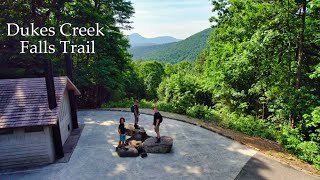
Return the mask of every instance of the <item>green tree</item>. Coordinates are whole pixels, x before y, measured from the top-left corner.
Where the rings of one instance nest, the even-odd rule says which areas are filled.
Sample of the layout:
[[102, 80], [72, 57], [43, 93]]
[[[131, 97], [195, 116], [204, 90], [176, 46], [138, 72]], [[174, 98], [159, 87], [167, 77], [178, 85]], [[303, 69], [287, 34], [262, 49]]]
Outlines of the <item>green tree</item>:
[[[17, 76], [17, 71], [22, 71], [18, 77], [39, 77], [43, 76], [42, 64], [39, 60], [39, 56], [52, 59], [54, 62], [54, 67], [55, 75], [64, 75], [63, 60], [64, 56], [61, 52], [60, 40], [67, 40], [74, 44], [85, 44], [86, 41], [95, 40], [96, 54], [73, 54], [75, 80], [82, 93], [79, 101], [80, 107], [99, 107], [101, 103], [109, 99], [120, 99], [126, 95], [125, 88], [128, 75], [132, 69], [130, 64], [131, 58], [127, 51], [128, 46], [128, 41], [120, 30], [131, 28], [129, 19], [133, 13], [133, 8], [130, 2], [122, 0], [100, 1], [86, 1], [70, 0], [56, 1], [53, 0], [45, 1], [38, 0], [34, 1], [8, 1], [1, 2], [0, 20], [2, 25], [8, 22], [15, 22], [22, 26], [29, 26], [30, 23], [34, 22], [36, 26], [52, 26], [59, 30], [59, 26], [65, 23], [70, 23], [74, 26], [85, 27], [93, 26], [98, 22], [103, 29], [105, 36], [95, 37], [90, 37], [74, 36], [66, 37], [62, 36], [58, 33], [53, 37], [6, 37], [6, 26], [0, 27], [1, 31], [1, 38], [0, 63], [5, 66], [9, 66], [15, 69], [13, 75]], [[19, 41], [25, 39], [33, 43], [39, 40], [46, 40], [55, 45], [57, 49], [58, 53], [51, 55], [38, 55], [37, 57], [30, 54], [19, 54], [20, 45]], [[5, 73], [1, 76], [10, 78], [13, 74]]]
[[[219, 17], [210, 19], [216, 24], [216, 28], [209, 41], [209, 54], [204, 64], [205, 67], [204, 72], [208, 80], [208, 85], [216, 95], [216, 102], [221, 102], [229, 106], [234, 110], [240, 110], [258, 117], [266, 118], [279, 117], [288, 119], [294, 107], [297, 92], [295, 90], [295, 74], [299, 70], [296, 58], [296, 43], [300, 32], [300, 16], [296, 13], [301, 5], [291, 1], [281, 1], [273, 2], [230, 0], [232, 1], [212, 1], [214, 6], [214, 11], [218, 11]], [[310, 72], [310, 66], [302, 65], [301, 69], [304, 73], [301, 78], [308, 82], [305, 93], [312, 95], [316, 95], [312, 90], [318, 82], [305, 76]], [[310, 18], [310, 26], [306, 25], [306, 31], [317, 30], [317, 28], [313, 25], [318, 24], [316, 18], [312, 19], [311, 11], [307, 17]], [[313, 32], [305, 36], [306, 41], [316, 38]], [[299, 103], [298, 108], [305, 105]]]
[[182, 61], [176, 64], [167, 64], [165, 67], [165, 76], [159, 86], [158, 90], [158, 94], [159, 100], [169, 104], [172, 104], [175, 112], [181, 113], [185, 114], [188, 108], [190, 108], [195, 105], [203, 105], [212, 106], [212, 96], [211, 92], [206, 89], [202, 84], [201, 75], [195, 71], [194, 64], [187, 61]]
[[164, 72], [164, 69], [162, 64], [158, 62], [154, 61], [139, 61], [141, 62], [136, 62], [135, 67], [137, 73], [140, 78], [143, 79], [145, 88], [146, 97], [148, 100], [152, 100], [157, 98], [157, 90], [160, 83], [161, 83]]

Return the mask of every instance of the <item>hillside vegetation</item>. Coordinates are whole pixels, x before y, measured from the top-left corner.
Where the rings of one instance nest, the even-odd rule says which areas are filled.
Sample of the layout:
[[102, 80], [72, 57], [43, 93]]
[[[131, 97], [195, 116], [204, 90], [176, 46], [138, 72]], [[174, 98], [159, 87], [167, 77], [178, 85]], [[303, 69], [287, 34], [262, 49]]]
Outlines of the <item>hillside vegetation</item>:
[[187, 38], [187, 39], [177, 42], [159, 45], [133, 47], [129, 49], [129, 53], [133, 54], [133, 59], [146, 60], [150, 59], [155, 60], [166, 63], [175, 63], [183, 60], [187, 60], [191, 61], [196, 59], [198, 55], [207, 45], [207, 41], [209, 36], [213, 29], [209, 28], [202, 31]]
[[[154, 102], [163, 111], [171, 111], [215, 122], [221, 126], [238, 130], [250, 135], [270, 139], [279, 143], [291, 153], [304, 160], [313, 164], [320, 169], [320, 18], [320, 5], [319, 0], [308, 1], [304, 0], [298, 1], [294, 0], [282, 1], [230, 0], [228, 1], [212, 0], [214, 12], [219, 15], [211, 18], [215, 26], [208, 41], [208, 47], [203, 50], [196, 61], [184, 61], [174, 64], [162, 64], [164, 71], [154, 62], [137, 62], [138, 72], [139, 77], [145, 85], [146, 95], [138, 98], [145, 98]], [[152, 59], [158, 59], [164, 62], [176, 62], [183, 59], [192, 59], [196, 57], [196, 48], [205, 38], [201, 34], [209, 33], [209, 29], [179, 43], [142, 48], [146, 57]], [[151, 74], [143, 74], [144, 71], [149, 72], [158, 72]], [[156, 67], [154, 71], [150, 71], [150, 67]]]

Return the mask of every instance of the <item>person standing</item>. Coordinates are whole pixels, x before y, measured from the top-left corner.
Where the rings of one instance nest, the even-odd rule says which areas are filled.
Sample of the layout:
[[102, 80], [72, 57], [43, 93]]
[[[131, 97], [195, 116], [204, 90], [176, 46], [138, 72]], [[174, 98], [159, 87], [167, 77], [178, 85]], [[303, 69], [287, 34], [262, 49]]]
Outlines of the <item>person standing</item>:
[[133, 108], [134, 112], [133, 110], [134, 115], [134, 119], [135, 119], [134, 125], [135, 129], [139, 129], [138, 123], [139, 121], [139, 114], [140, 116], [139, 109], [139, 105], [138, 100], [135, 100]]
[[119, 142], [118, 147], [122, 147], [125, 146], [126, 137], [125, 130], [126, 132], [125, 125], [125, 118], [121, 117], [119, 121], [118, 133], [119, 133], [120, 138]]
[[160, 137], [160, 125], [162, 121], [163, 117], [162, 116], [159, 112], [157, 108], [158, 107], [154, 107], [154, 118], [153, 125], [156, 127], [154, 128], [157, 135], [157, 139], [156, 143], [160, 143], [161, 142]]

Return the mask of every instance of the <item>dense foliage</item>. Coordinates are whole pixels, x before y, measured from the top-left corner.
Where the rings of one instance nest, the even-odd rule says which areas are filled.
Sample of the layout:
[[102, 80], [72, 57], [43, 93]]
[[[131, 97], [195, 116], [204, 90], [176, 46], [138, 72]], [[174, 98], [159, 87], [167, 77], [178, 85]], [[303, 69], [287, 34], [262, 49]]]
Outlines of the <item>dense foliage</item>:
[[209, 120], [214, 120], [217, 124], [238, 130], [248, 134], [262, 137], [277, 141], [283, 145], [287, 150], [302, 159], [312, 163], [320, 169], [320, 70], [320, 0], [304, 1], [297, 1], [291, 0], [287, 1], [233, 0], [224, 1], [220, 0], [213, 0], [214, 10], [219, 16], [210, 18], [214, 24], [214, 30], [211, 34], [208, 47], [199, 54], [196, 62], [192, 63], [184, 61], [174, 65], [170, 64], [164, 65], [164, 75], [157, 91], [158, 99], [156, 103], [163, 111], [171, 111]]
[[[319, 143], [319, 120], [316, 116], [320, 104], [319, 100], [320, 94], [320, 80], [316, 70], [319, 65], [320, 49], [319, 32], [320, 4], [316, 1], [307, 2], [303, 1], [279, 1], [274, 2], [256, 1], [245, 1], [234, 0], [229, 2], [213, 1], [215, 6], [214, 10], [219, 12], [219, 17], [213, 20], [217, 25], [209, 41], [208, 55], [205, 59], [203, 66], [203, 78], [207, 80], [206, 86], [215, 96], [211, 99], [218, 105], [226, 105], [231, 111], [253, 116], [271, 123], [276, 127], [280, 124], [285, 127], [289, 123], [294, 130], [285, 131], [281, 139], [282, 143], [290, 150], [308, 161], [320, 164]], [[308, 153], [308, 157], [304, 153]]]
[[143, 79], [144, 92], [145, 98], [149, 100], [152, 100], [157, 98], [157, 90], [159, 86], [160, 82], [161, 83], [164, 72], [164, 70], [163, 66], [159, 62], [153, 61], [143, 61], [135, 63], [135, 71], [137, 72], [139, 79], [140, 77], [142, 81]]
[[[95, 1], [61, 0], [61, 1], [50, 0], [46, 1], [38, 0], [19, 0], [15, 1], [8, 0], [0, 2], [0, 19], [1, 25], [0, 30], [1, 34], [0, 39], [0, 63], [1, 65], [0, 76], [2, 78], [37, 77], [44, 77], [43, 61], [50, 58], [54, 63], [54, 72], [56, 76], [60, 75], [64, 75], [64, 54], [61, 54], [59, 40], [69, 40], [74, 44], [83, 44], [87, 41], [95, 40], [96, 54], [73, 54], [75, 83], [82, 92], [81, 98], [79, 100], [79, 105], [87, 107], [98, 107], [106, 98], [119, 99], [131, 93], [136, 93], [137, 88], [126, 88], [128, 79], [136, 79], [132, 73], [133, 66], [130, 64], [131, 60], [127, 50], [128, 46], [128, 42], [120, 30], [123, 29], [130, 29], [130, 24], [129, 19], [133, 13], [133, 8], [131, 3], [123, 0]], [[19, 36], [13, 37], [8, 37], [6, 23], [13, 22], [25, 27], [30, 27], [30, 23], [34, 23], [36, 27], [54, 27], [59, 30], [59, 26], [65, 23], [70, 23], [74, 26], [83, 27], [89, 27], [99, 23], [105, 36], [95, 37], [83, 36], [74, 36], [66, 37], [62, 36], [58, 33], [52, 37], [31, 36], [23, 37]], [[36, 45], [39, 40], [46, 40], [50, 43], [56, 45], [58, 52], [52, 55], [44, 54], [35, 55], [30, 53], [20, 54], [20, 40], [28, 40]]]
[[209, 28], [191, 36], [184, 40], [177, 42], [165, 44], [158, 45], [144, 46], [131, 47], [128, 51], [132, 54], [134, 59], [145, 60], [151, 59], [166, 63], [175, 63], [183, 60], [187, 60], [192, 61], [196, 59], [198, 55], [207, 45], [207, 41], [209, 36], [213, 29]]

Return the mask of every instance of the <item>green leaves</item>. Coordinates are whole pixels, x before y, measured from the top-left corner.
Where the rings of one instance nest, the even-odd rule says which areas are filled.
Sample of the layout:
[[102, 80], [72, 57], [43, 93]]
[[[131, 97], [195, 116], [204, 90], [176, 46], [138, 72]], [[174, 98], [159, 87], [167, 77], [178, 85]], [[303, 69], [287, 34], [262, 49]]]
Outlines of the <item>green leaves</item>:
[[164, 70], [163, 65], [158, 62], [154, 61], [141, 61], [135, 63], [135, 70], [140, 78], [143, 80], [144, 85], [145, 89], [146, 97], [148, 100], [152, 100], [157, 98], [157, 90], [159, 86], [160, 82], [161, 83], [164, 72]]
[[[282, 133], [279, 138], [286, 147], [301, 158], [319, 165], [319, 154], [315, 151], [319, 150], [319, 135], [318, 108], [320, 104], [318, 100], [320, 96], [319, 72], [320, 55], [319, 30], [320, 9], [318, 0], [308, 1], [303, 47], [304, 58], [301, 69], [301, 80], [303, 85], [296, 91], [294, 85], [296, 81], [297, 64], [296, 57], [297, 42], [301, 33], [300, 17], [297, 12], [304, 1], [253, 1], [234, 0], [224, 1], [213, 0], [214, 10], [218, 15], [211, 19], [215, 23], [215, 29], [210, 38], [207, 57], [202, 57], [203, 70], [205, 75], [205, 84], [214, 94], [213, 99], [215, 103], [220, 102], [218, 108], [225, 106], [236, 114], [250, 115], [273, 122], [269, 124], [265, 122], [272, 128], [282, 123], [286, 124], [291, 116], [298, 117], [304, 114], [303, 118], [299, 119], [299, 128], [295, 129], [284, 127]], [[236, 117], [226, 124], [243, 132], [250, 134], [258, 132], [260, 121], [244, 117]], [[256, 128], [250, 130], [249, 125]], [[259, 135], [265, 134], [264, 130]]]
[[[83, 27], [89, 27], [99, 23], [105, 36], [94, 37], [86, 36], [64, 37], [58, 33], [53, 37], [22, 37], [8, 38], [5, 36], [6, 26], [0, 27], [0, 59], [1, 67], [9, 66], [20, 70], [21, 68], [25, 69], [25, 73], [19, 76], [26, 77], [43, 77], [43, 72], [39, 71], [42, 67], [42, 63], [39, 57], [51, 58], [54, 62], [54, 66], [55, 76], [64, 75], [64, 54], [61, 54], [60, 40], [68, 40], [75, 44], [83, 44], [87, 41], [95, 41], [96, 54], [72, 54], [74, 65], [74, 75], [76, 83], [82, 93], [80, 103], [80, 107], [95, 107], [99, 106], [101, 102], [105, 101], [107, 96], [112, 99], [122, 98], [126, 95], [126, 91], [135, 91], [126, 87], [128, 78], [133, 81], [138, 80], [129, 76], [132, 67], [130, 63], [131, 58], [127, 50], [128, 46], [128, 41], [120, 31], [120, 29], [131, 29], [129, 18], [133, 15], [134, 11], [130, 1], [118, 0], [89, 1], [67, 0], [58, 1], [52, 0], [47, 0], [23, 1], [19, 0], [17, 1], [7, 1], [1, 2], [0, 21], [2, 25], [8, 22], [15, 22], [22, 26], [34, 22], [36, 26], [53, 26], [58, 32], [60, 26], [64, 23], [70, 23], [74, 26]], [[39, 40], [48, 40], [51, 44], [55, 44], [58, 53], [51, 55], [42, 54], [36, 57], [30, 54], [24, 55], [17, 53], [20, 47], [18, 42], [23, 39], [25, 39], [36, 42]], [[1, 75], [10, 78], [10, 74]]]

